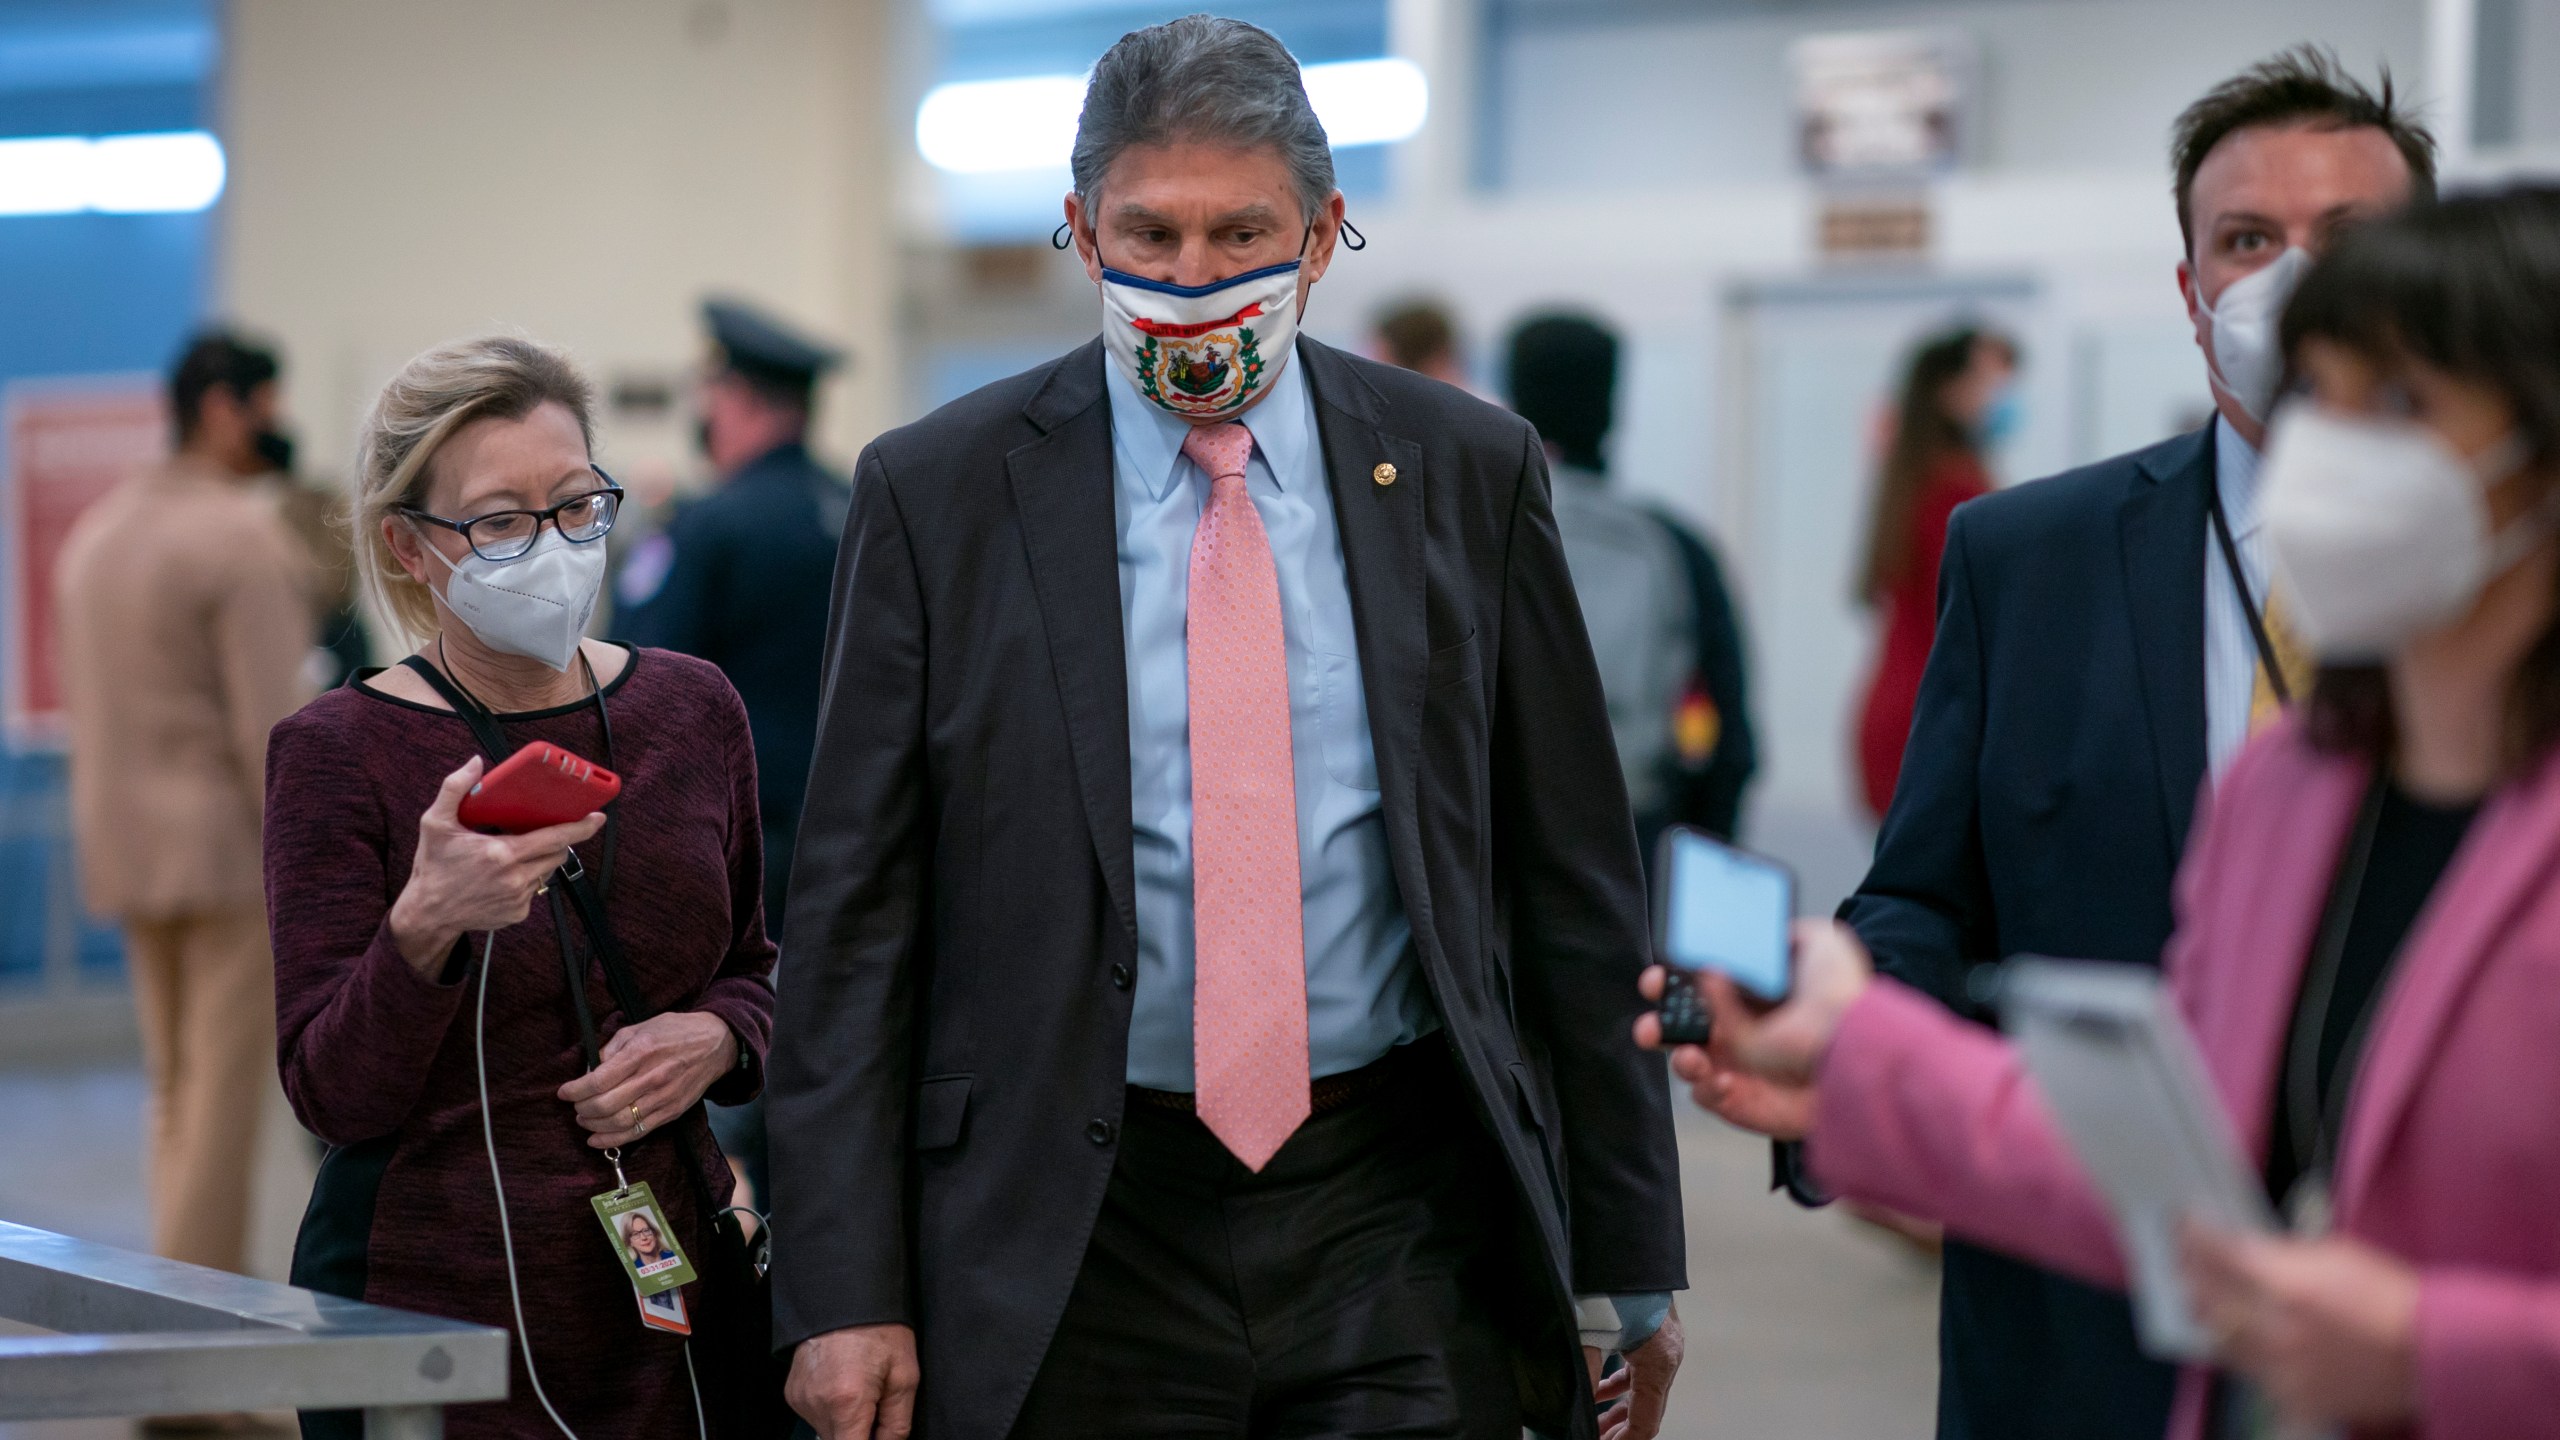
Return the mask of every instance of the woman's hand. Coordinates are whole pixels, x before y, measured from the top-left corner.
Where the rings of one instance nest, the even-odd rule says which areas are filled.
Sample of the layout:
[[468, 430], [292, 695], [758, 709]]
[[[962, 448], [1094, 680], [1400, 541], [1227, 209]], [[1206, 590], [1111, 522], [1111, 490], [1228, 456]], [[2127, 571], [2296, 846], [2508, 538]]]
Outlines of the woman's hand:
[[737, 1063], [738, 1040], [726, 1021], [705, 1012], [670, 1012], [619, 1030], [602, 1046], [598, 1068], [560, 1088], [559, 1098], [574, 1105], [579, 1124], [590, 1133], [589, 1146], [600, 1150], [630, 1144], [647, 1132], [684, 1114]]
[[2421, 1283], [2416, 1269], [2361, 1242], [2338, 1236], [2314, 1239], [2238, 1234], [2190, 1221], [2181, 1237], [2185, 1269], [2201, 1319], [2215, 1339], [2220, 1360], [2253, 1382], [2289, 1419], [2310, 1424], [2393, 1426], [2415, 1419], [2417, 1402], [2415, 1319]]
[[[1793, 928], [1795, 958], [1793, 996], [1773, 1009], [1754, 1003], [1722, 975], [1702, 974], [1696, 977], [1713, 1015], [1708, 1046], [1682, 1045], [1673, 1051], [1672, 1069], [1690, 1084], [1695, 1102], [1739, 1127], [1782, 1140], [1801, 1139], [1810, 1130], [1815, 1100], [1814, 1075], [1845, 1013], [1872, 981], [1872, 965], [1863, 946], [1848, 928], [1832, 921], [1797, 921]], [[1648, 1013], [1636, 1022], [1636, 1041], [1650, 1049], [1661, 1046], [1659, 1019]], [[1639, 981], [1646, 998], [1659, 1000], [1665, 977], [1660, 966], [1651, 968]]]
[[570, 847], [596, 836], [605, 822], [601, 814], [515, 836], [482, 835], [460, 825], [457, 807], [483, 773], [483, 760], [475, 755], [445, 778], [433, 803], [420, 819], [418, 844], [408, 881], [389, 912], [392, 939], [405, 960], [421, 975], [434, 975], [464, 933], [501, 930], [524, 920], [540, 885], [567, 857]]

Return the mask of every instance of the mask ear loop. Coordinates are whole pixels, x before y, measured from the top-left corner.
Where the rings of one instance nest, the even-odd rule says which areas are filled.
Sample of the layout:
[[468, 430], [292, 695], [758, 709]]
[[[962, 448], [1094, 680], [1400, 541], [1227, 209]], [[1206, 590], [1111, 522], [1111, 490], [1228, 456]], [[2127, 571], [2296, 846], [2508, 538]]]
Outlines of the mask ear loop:
[[1364, 234], [1346, 217], [1342, 222], [1341, 229], [1349, 238], [1344, 242], [1347, 248], [1355, 252], [1365, 250], [1368, 244]]
[[1071, 222], [1062, 221], [1053, 232], [1050, 241], [1053, 249], [1061, 251], [1068, 249], [1071, 243]]

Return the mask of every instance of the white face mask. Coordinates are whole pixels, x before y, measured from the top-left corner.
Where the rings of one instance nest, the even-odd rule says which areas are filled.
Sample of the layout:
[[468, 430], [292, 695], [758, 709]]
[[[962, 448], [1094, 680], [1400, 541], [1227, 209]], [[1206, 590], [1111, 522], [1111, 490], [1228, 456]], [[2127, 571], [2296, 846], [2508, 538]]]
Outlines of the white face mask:
[[2283, 373], [2278, 334], [2282, 312], [2312, 260], [2306, 250], [2290, 247], [2275, 261], [2226, 286], [2215, 303], [2206, 303], [2198, 287], [2197, 306], [2210, 323], [2211, 353], [2209, 372], [2214, 385], [2235, 401], [2253, 420], [2265, 422]]
[[2550, 506], [2494, 533], [2486, 492], [2523, 466], [2523, 441], [2511, 437], [2478, 462], [2466, 460], [2430, 430], [2412, 421], [2340, 416], [2306, 404], [2288, 406], [2270, 432], [2262, 504], [2268, 539], [2305, 639], [2321, 660], [2367, 664], [2387, 659], [2409, 640], [2459, 619], [2485, 586], [2523, 558], [2550, 528]]
[[1112, 357], [1143, 396], [1169, 412], [1193, 418], [1231, 414], [1254, 400], [1288, 362], [1296, 324], [1299, 262], [1295, 259], [1207, 285], [1185, 288], [1103, 268], [1101, 284], [1105, 342]]
[[532, 550], [512, 561], [492, 562], [470, 552], [458, 563], [449, 560], [421, 535], [421, 544], [453, 573], [442, 603], [491, 649], [539, 660], [554, 670], [564, 672], [576, 655], [597, 601], [606, 566], [606, 547], [603, 538], [574, 543], [554, 528], [546, 526]]

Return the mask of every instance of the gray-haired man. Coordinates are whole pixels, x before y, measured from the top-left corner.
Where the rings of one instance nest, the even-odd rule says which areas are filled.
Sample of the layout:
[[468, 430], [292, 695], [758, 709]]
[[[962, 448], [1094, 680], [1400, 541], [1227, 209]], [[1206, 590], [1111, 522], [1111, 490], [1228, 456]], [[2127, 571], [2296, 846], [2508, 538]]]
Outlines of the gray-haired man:
[[880, 438], [861, 458], [837, 579], [823, 714], [789, 909], [789, 967], [771, 1079], [777, 1340], [797, 1345], [790, 1398], [826, 1437], [1495, 1435], [1595, 1433], [1588, 1371], [1604, 1348], [1627, 1353], [1625, 1434], [1651, 1436], [1680, 1355], [1681, 1216], [1662, 1072], [1626, 1041], [1647, 946], [1643, 882], [1599, 683], [1551, 515], [1541, 447], [1526, 424], [1457, 390], [1292, 337], [1344, 227], [1328, 147], [1285, 48], [1253, 26], [1196, 16], [1124, 37], [1092, 75], [1066, 215], [1104, 306], [1102, 339]]

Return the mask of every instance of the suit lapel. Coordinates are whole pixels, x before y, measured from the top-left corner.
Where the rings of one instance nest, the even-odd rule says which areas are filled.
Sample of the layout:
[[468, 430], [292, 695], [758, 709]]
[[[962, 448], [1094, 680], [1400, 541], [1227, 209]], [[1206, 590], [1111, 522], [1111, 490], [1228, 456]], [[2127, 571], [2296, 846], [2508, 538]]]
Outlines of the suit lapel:
[[2545, 758], [2534, 776], [2492, 797], [2424, 909], [2382, 994], [2372, 1033], [2351, 1084], [2349, 1113], [2340, 1140], [2337, 1192], [2342, 1208], [2363, 1197], [2457, 1009], [2479, 968], [2514, 934], [2515, 911], [2551, 884], [2560, 863], [2560, 752]]
[[[1341, 540], [1393, 864], [1417, 933], [1425, 930], [1429, 910], [1422, 877], [1418, 814], [1419, 741], [1428, 645], [1423, 544], [1427, 483], [1420, 444], [1381, 429], [1383, 401], [1337, 351], [1301, 336], [1296, 348], [1314, 398], [1321, 447]], [[1394, 465], [1393, 483], [1376, 483], [1377, 466]]]
[[2159, 448], [2148, 458], [2122, 506], [2119, 521], [2127, 604], [2172, 858], [2184, 853], [2194, 803], [2207, 768], [2203, 640], [2203, 587], [2207, 487], [2215, 483], [2211, 428]]
[[1096, 856], [1115, 907], [1134, 941], [1135, 925], [1127, 684], [1114, 511], [1114, 469], [1109, 412], [1103, 389], [1099, 340], [1065, 357], [1024, 411], [1043, 436], [1008, 453], [1007, 465]]

